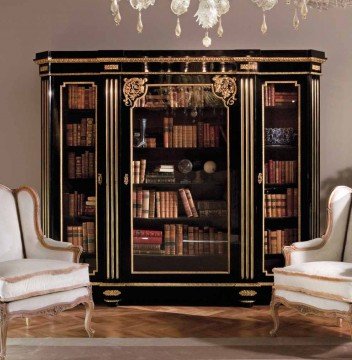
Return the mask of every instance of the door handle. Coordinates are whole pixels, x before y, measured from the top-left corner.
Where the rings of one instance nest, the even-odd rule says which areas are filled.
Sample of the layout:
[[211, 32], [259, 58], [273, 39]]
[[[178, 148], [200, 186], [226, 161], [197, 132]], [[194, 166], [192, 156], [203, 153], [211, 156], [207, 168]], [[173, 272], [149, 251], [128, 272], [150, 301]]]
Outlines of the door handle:
[[126, 173], [124, 176], [124, 184], [127, 186], [129, 183], [129, 175]]
[[99, 173], [97, 177], [97, 181], [99, 185], [102, 185], [103, 179], [103, 177], [101, 173]]
[[264, 174], [260, 173], [258, 175], [257, 182], [258, 180], [258, 184], [262, 184], [263, 180], [263, 175]]

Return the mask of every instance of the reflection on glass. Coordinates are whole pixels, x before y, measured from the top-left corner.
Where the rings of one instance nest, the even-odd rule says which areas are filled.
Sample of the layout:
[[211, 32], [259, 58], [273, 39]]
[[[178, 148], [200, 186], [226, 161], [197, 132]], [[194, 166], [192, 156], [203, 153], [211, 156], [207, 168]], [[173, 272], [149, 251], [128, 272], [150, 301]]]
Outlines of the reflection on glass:
[[264, 115], [263, 134], [264, 158], [264, 196], [263, 200], [264, 230], [265, 269], [270, 272], [273, 267], [280, 265], [282, 248], [299, 240], [299, 194], [300, 190], [299, 177], [299, 138], [300, 134], [299, 123], [299, 87], [293, 82], [268, 82], [263, 88]]
[[[220, 99], [215, 96], [210, 85], [174, 85], [156, 86], [150, 85], [145, 96], [137, 101], [132, 113], [131, 124], [133, 144], [132, 157], [131, 213], [132, 219], [132, 272], [227, 272], [229, 268], [230, 210], [228, 195], [230, 166], [228, 148], [228, 110]], [[142, 120], [146, 122], [145, 132], [140, 125]], [[138, 145], [145, 140], [145, 149]]]
[[90, 271], [96, 269], [96, 171], [95, 166], [96, 160], [96, 87], [90, 83], [72, 83], [61, 86], [62, 105], [61, 110], [61, 125], [62, 153], [61, 164], [62, 188], [61, 192], [62, 202], [62, 239], [83, 248], [82, 261], [90, 263]]

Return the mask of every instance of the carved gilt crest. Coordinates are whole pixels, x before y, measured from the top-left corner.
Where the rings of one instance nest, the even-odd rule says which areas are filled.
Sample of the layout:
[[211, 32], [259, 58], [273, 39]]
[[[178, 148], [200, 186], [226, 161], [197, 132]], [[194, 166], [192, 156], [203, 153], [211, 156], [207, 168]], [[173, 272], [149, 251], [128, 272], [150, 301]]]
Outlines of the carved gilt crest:
[[237, 99], [236, 100], [237, 88], [236, 80], [237, 79], [226, 76], [217, 75], [213, 77], [214, 85], [214, 91], [217, 96], [223, 99], [224, 103], [229, 106], [234, 104], [234, 103]]
[[146, 88], [145, 84], [148, 80], [145, 78], [125, 78], [124, 81], [125, 83], [123, 87], [123, 92], [125, 97], [124, 102], [126, 106], [133, 106], [136, 99], [143, 96], [145, 94]]

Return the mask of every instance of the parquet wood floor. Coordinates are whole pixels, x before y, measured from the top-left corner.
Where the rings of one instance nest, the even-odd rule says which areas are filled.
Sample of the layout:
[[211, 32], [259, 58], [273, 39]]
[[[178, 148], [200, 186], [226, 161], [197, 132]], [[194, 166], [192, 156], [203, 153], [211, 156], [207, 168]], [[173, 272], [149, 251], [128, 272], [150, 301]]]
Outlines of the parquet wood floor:
[[[259, 306], [251, 308], [229, 307], [196, 307], [150, 306], [127, 306], [112, 308], [97, 306], [93, 316], [93, 327], [96, 331], [96, 336], [101, 338], [110, 337], [125, 338], [123, 337], [140, 338], [151, 337], [155, 338], [170, 337], [182, 338], [193, 337], [255, 337], [268, 336], [272, 324], [268, 306]], [[40, 317], [31, 319], [28, 328], [24, 319], [16, 319], [11, 322], [9, 328], [9, 337], [85, 337], [86, 333], [83, 328], [84, 310], [82, 306], [51, 318]], [[310, 317], [304, 317], [291, 310], [282, 308], [280, 312], [281, 316], [281, 324], [278, 336], [310, 337], [331, 336], [349, 336], [348, 324], [344, 323], [339, 327], [336, 321], [328, 319], [322, 319]]]

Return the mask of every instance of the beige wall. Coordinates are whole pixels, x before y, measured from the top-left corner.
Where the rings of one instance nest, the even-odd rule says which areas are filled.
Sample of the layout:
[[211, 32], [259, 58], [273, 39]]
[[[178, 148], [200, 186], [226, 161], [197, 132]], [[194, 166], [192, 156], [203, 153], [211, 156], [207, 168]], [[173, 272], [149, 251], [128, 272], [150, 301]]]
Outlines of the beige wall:
[[[197, 0], [191, 0], [191, 11], [181, 18], [184, 32], [182, 39], [176, 39], [173, 33], [176, 19], [169, 10], [169, 0], [157, 0], [158, 6], [150, 9], [143, 15], [145, 30], [141, 36], [135, 32], [136, 14], [124, 0], [121, 6], [123, 21], [119, 28], [115, 28], [109, 9], [110, 0], [0, 0], [0, 43], [1, 47], [0, 66], [0, 161], [1, 167], [0, 182], [13, 188], [24, 183], [40, 188], [40, 84], [36, 65], [31, 62], [36, 52], [47, 50], [143, 49], [202, 49], [201, 40], [204, 33], [194, 22]], [[328, 13], [310, 12], [308, 22], [302, 22], [301, 29], [297, 32], [292, 29], [291, 23], [292, 15], [283, 0], [267, 17], [269, 32], [265, 37], [260, 33], [261, 13], [249, 0], [235, 0], [230, 13], [222, 19], [225, 31], [223, 39], [214, 39], [213, 49], [259, 48], [264, 49], [315, 49], [325, 51], [329, 61], [324, 65], [322, 81], [321, 130], [321, 163], [322, 199], [325, 199], [325, 192], [335, 185], [342, 183], [352, 185], [352, 119], [351, 115], [352, 109], [352, 10], [332, 10]]]

